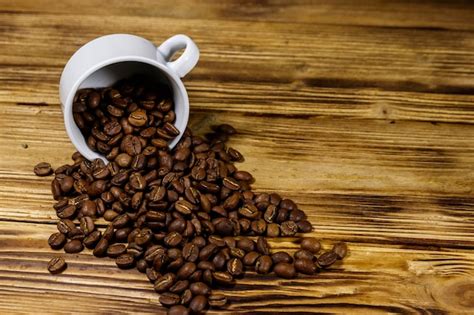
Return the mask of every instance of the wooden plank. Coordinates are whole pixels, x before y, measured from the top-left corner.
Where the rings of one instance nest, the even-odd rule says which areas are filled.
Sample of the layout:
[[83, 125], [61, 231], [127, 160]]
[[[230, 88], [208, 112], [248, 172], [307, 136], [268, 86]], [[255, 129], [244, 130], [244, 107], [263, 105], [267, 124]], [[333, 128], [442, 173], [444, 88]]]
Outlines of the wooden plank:
[[206, 0], [191, 3], [185, 0], [176, 0], [171, 3], [160, 1], [147, 0], [133, 1], [114, 1], [105, 6], [102, 1], [95, 0], [79, 3], [69, 0], [59, 2], [52, 0], [33, 1], [29, 0], [22, 0], [13, 2], [6, 0], [0, 0], [0, 7], [4, 13], [14, 13], [45, 14], [49, 13], [69, 15], [73, 14], [107, 16], [163, 17], [172, 18], [178, 20], [193, 20], [197, 19], [216, 20], [263, 21], [267, 22], [276, 21], [294, 24], [298, 23], [307, 24], [324, 24], [378, 26], [400, 28], [418, 28], [435, 29], [442, 28], [468, 30], [473, 30], [472, 19], [474, 9], [471, 1], [415, 1], [366, 1], [337, 0], [333, 1], [300, 0], [286, 1], [277, 0], [263, 1], [248, 1], [236, 0], [221, 2]]
[[[286, 314], [314, 312], [343, 314], [352, 313], [368, 314], [393, 313], [411, 314], [424, 310], [440, 313], [449, 310], [457, 313], [468, 312], [473, 305], [469, 295], [474, 289], [472, 278], [474, 272], [473, 251], [450, 251], [425, 248], [405, 249], [398, 247], [350, 243], [350, 254], [343, 264], [337, 264], [331, 269], [313, 277], [301, 276], [293, 280], [284, 280], [249, 272], [245, 278], [238, 280], [236, 286], [223, 291], [232, 302], [227, 311], [213, 311], [209, 314], [268, 314], [277, 313]], [[55, 227], [46, 225], [0, 222], [0, 313], [9, 314], [16, 311], [58, 313], [72, 311], [110, 313], [164, 313], [158, 301], [158, 297], [144, 275], [134, 270], [124, 271], [117, 269], [112, 260], [94, 258], [88, 250], [80, 254], [64, 254], [69, 265], [65, 273], [55, 276], [50, 275], [46, 269], [47, 260], [61, 254], [48, 248], [45, 240]], [[293, 238], [270, 243], [275, 250], [295, 251], [299, 246]], [[323, 244], [329, 247], [330, 241]], [[55, 303], [44, 303], [49, 300]]]

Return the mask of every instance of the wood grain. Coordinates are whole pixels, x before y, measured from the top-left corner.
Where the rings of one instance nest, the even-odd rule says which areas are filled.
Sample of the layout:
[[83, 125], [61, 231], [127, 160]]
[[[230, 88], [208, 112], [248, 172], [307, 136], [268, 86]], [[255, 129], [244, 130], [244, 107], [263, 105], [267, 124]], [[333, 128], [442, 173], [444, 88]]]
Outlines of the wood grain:
[[[310, 313], [369, 314], [395, 313], [412, 314], [469, 314], [474, 307], [474, 197], [473, 193], [474, 133], [474, 5], [467, 1], [420, 1], [416, 3], [405, 1], [261, 1], [112, 1], [104, 5], [103, 1], [0, 1], [0, 314], [126, 313], [165, 313], [147, 279], [136, 271], [119, 271], [111, 260], [94, 258], [89, 252], [66, 256], [70, 268], [62, 275], [50, 276], [45, 267], [51, 256], [60, 254], [47, 247], [47, 237], [56, 229], [48, 178], [34, 177], [31, 167], [41, 160], [50, 161], [55, 167], [69, 162], [74, 150], [64, 131], [58, 97], [58, 80], [65, 62], [80, 45], [102, 34], [123, 32], [138, 34], [158, 43], [175, 33], [186, 33], [194, 38], [201, 50], [200, 63], [185, 80], [192, 106], [191, 129], [202, 134], [214, 123], [231, 123], [240, 131], [229, 143], [247, 157], [239, 168], [251, 171], [257, 180], [254, 186], [257, 191], [274, 191], [296, 200], [307, 213], [314, 228], [313, 236], [323, 239], [326, 247], [338, 240], [349, 241], [350, 255], [344, 263], [314, 277], [302, 277], [290, 281], [250, 274], [226, 292], [232, 303], [226, 311], [211, 314], [306, 314]], [[296, 239], [271, 240], [274, 249], [295, 250], [298, 245]]]

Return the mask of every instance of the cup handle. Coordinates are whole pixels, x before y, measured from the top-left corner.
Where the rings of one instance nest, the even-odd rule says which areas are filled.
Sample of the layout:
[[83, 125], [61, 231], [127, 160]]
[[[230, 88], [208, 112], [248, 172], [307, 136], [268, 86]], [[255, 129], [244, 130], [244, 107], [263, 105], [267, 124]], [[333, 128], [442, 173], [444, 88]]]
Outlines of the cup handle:
[[[178, 34], [168, 39], [164, 42], [157, 48], [158, 52], [162, 55], [165, 60], [167, 66], [170, 68], [181, 78], [183, 77], [193, 69], [197, 63], [199, 58], [199, 50], [195, 43], [187, 36], [182, 34]], [[179, 58], [174, 61], [169, 61], [174, 54], [181, 49], [185, 49], [183, 53]]]

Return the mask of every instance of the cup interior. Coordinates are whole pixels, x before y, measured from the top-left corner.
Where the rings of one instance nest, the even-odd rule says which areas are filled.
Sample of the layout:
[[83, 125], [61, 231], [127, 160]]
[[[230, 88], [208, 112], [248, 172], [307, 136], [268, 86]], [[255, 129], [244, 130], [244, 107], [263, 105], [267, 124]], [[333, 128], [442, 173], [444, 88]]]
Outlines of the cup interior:
[[100, 153], [92, 151], [87, 145], [86, 140], [75, 123], [72, 114], [72, 100], [77, 90], [85, 88], [99, 88], [108, 87], [114, 84], [119, 80], [131, 77], [138, 74], [153, 82], [165, 84], [169, 86], [173, 94], [174, 108], [176, 115], [176, 120], [174, 124], [181, 134], [170, 143], [170, 148], [173, 148], [180, 139], [187, 125], [189, 113], [189, 105], [187, 95], [181, 81], [178, 81], [157, 65], [139, 61], [124, 61], [110, 64], [102, 67], [93, 72], [83, 80], [71, 94], [68, 100], [69, 106], [65, 106], [65, 121], [67, 131], [73, 143], [78, 151], [89, 160], [100, 158], [107, 162], [107, 160]]

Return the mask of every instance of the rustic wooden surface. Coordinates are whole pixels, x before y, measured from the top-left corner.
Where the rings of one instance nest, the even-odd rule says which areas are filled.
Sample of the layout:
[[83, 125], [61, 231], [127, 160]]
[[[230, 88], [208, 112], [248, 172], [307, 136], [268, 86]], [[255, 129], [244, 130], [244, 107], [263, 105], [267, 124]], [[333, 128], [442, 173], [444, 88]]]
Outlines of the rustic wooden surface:
[[[241, 168], [252, 171], [257, 179], [255, 188], [261, 191], [274, 191], [295, 199], [308, 214], [314, 226], [313, 235], [328, 245], [337, 240], [349, 241], [350, 255], [343, 264], [317, 276], [285, 281], [251, 274], [227, 293], [232, 303], [226, 312], [243, 314], [368, 313], [472, 314], [474, 306], [474, 125], [474, 4], [469, 1], [316, 1], [66, 1], [0, 0], [0, 313], [164, 313], [151, 286], [141, 273], [117, 270], [111, 260], [94, 258], [89, 252], [66, 256], [70, 267], [63, 275], [53, 276], [46, 271], [46, 261], [58, 254], [47, 247], [47, 237], [56, 229], [48, 179], [36, 178], [31, 167], [43, 159], [57, 166], [68, 162], [73, 149], [64, 130], [58, 98], [58, 81], [64, 63], [80, 45], [100, 35], [110, 33], [134, 33], [159, 43], [176, 32], [191, 35], [201, 49], [199, 66], [185, 79], [192, 106], [191, 127], [202, 132], [212, 123], [231, 123], [241, 131], [230, 143], [247, 157]], [[271, 243], [275, 248], [296, 249], [294, 238]]]

